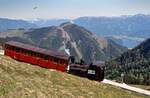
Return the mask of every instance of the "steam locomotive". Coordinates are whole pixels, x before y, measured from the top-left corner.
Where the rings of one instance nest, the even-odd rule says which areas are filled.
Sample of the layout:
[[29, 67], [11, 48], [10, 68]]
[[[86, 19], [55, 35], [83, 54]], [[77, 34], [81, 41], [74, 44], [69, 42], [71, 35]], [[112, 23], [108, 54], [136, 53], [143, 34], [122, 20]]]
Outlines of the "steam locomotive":
[[88, 65], [81, 59], [79, 63], [77, 63], [75, 62], [75, 58], [64, 53], [54, 51], [50, 50], [48, 50], [37, 47], [22, 43], [14, 41], [8, 41], [10, 42], [6, 42], [4, 48], [4, 53], [5, 55], [15, 59], [21, 61], [29, 63], [36, 65], [38, 65], [45, 68], [54, 69], [60, 71], [69, 73], [75, 75], [88, 78], [92, 80], [101, 81], [104, 79], [104, 73], [105, 63], [101, 61], [94, 62]]

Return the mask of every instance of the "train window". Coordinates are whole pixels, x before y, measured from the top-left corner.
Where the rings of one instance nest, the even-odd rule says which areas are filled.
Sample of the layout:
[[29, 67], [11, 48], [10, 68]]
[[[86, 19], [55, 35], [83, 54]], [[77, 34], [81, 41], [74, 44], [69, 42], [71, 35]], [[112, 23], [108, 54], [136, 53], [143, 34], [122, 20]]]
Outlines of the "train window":
[[47, 60], [49, 59], [49, 56], [45, 55], [47, 56], [44, 56], [44, 59]]
[[38, 57], [43, 58], [43, 55], [41, 54], [38, 55], [40, 56]]
[[32, 52], [34, 57], [35, 55], [36, 57], [36, 53], [34, 52]]
[[61, 60], [61, 64], [64, 64], [64, 60]]
[[56, 58], [54, 58], [54, 62], [58, 63], [58, 59]]
[[59, 60], [59, 64], [62, 64], [62, 60]]
[[33, 52], [33, 56], [36, 57], [36, 52]]
[[10, 47], [10, 51], [11, 50], [15, 51], [15, 48], [14, 47]]
[[32, 56], [33, 56], [33, 52], [31, 51], [29, 51], [29, 55]]
[[58, 58], [57, 63], [61, 64], [60, 63], [60, 60]]
[[23, 49], [20, 48], [20, 53], [23, 53]]
[[32, 52], [32, 56], [35, 56], [35, 52]]
[[66, 61], [62, 60], [62, 64], [64, 64], [64, 62]]
[[27, 49], [26, 54], [27, 55], [29, 55], [29, 51]]
[[63, 60], [60, 60], [60, 64], [63, 64]]
[[12, 50], [15, 51], [16, 51], [16, 47], [12, 47]]
[[10, 46], [8, 47], [10, 51], [11, 50], [14, 48]]
[[18, 48], [16, 48], [16, 52], [19, 52], [21, 50]]
[[51, 61], [51, 58], [50, 55], [48, 60]]
[[21, 53], [25, 54], [25, 53], [24, 49], [21, 49]]
[[10, 50], [10, 46], [6, 46], [6, 49]]
[[36, 57], [39, 57], [39, 53], [36, 52]]
[[11, 47], [11, 50], [16, 51], [16, 48], [15, 47]]
[[23, 54], [25, 54], [26, 56], [27, 52], [26, 49], [25, 51], [24, 49]]
[[30, 55], [30, 51], [25, 52], [28, 54], [26, 55]]
[[20, 50], [19, 52], [22, 53], [22, 49], [20, 47], [19, 51]]
[[50, 56], [49, 61], [53, 61], [53, 58], [51, 57]]
[[37, 57], [40, 57], [40, 55], [41, 54], [37, 53]]
[[62, 64], [62, 60], [59, 60], [59, 63]]
[[33, 56], [33, 54], [31, 50], [30, 52], [30, 56]]

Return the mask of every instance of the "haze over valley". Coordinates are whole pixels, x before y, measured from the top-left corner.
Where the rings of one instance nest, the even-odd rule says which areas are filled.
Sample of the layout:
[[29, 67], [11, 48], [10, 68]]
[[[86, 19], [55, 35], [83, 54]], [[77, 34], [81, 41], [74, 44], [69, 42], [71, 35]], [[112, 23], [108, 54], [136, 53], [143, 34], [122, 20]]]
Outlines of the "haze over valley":
[[149, 31], [150, 21], [150, 15], [139, 14], [135, 15], [125, 16], [126, 15], [115, 17], [107, 17], [102, 16], [96, 17], [82, 17], [71, 20], [69, 19], [48, 19], [46, 20], [42, 19], [26, 20], [28, 21], [23, 20], [19, 20], [5, 19], [1, 18], [0, 21], [0, 31], [3, 32], [7, 31], [9, 29], [15, 29], [22, 28], [26, 29], [33, 28], [38, 28], [52, 26], [57, 26], [65, 22], [70, 22], [76, 24], [85, 28], [89, 30], [95, 34], [97, 36], [101, 37], [105, 37], [115, 41], [117, 43], [121, 45], [125, 46], [129, 48], [133, 48], [138, 45], [143, 41], [147, 39], [150, 35], [150, 29]]

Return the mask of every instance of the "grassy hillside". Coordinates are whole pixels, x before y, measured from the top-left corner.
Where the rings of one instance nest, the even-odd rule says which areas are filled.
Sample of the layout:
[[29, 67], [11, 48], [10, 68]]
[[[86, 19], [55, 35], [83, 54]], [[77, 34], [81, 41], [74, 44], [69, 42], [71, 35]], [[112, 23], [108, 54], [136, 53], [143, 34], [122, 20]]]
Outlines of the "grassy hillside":
[[52, 70], [41, 68], [37, 66], [28, 64], [26, 63], [19, 62], [8, 57], [2, 56], [0, 56], [0, 98], [149, 98], [146, 96], [144, 96], [131, 92], [119, 88], [104, 84], [93, 81], [83, 78], [78, 77], [64, 73]]

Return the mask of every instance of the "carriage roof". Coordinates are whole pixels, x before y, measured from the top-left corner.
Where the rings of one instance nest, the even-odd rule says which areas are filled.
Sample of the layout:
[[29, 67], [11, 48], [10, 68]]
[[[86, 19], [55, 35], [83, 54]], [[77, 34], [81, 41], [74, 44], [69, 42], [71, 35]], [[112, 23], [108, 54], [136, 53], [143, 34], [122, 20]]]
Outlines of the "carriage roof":
[[14, 41], [10, 41], [5, 43], [7, 45], [8, 45], [20, 48], [35, 52], [50, 56], [62, 59], [67, 60], [69, 59], [69, 56], [66, 54], [61, 52], [49, 50], [37, 47], [27, 44], [26, 44], [19, 42]]

